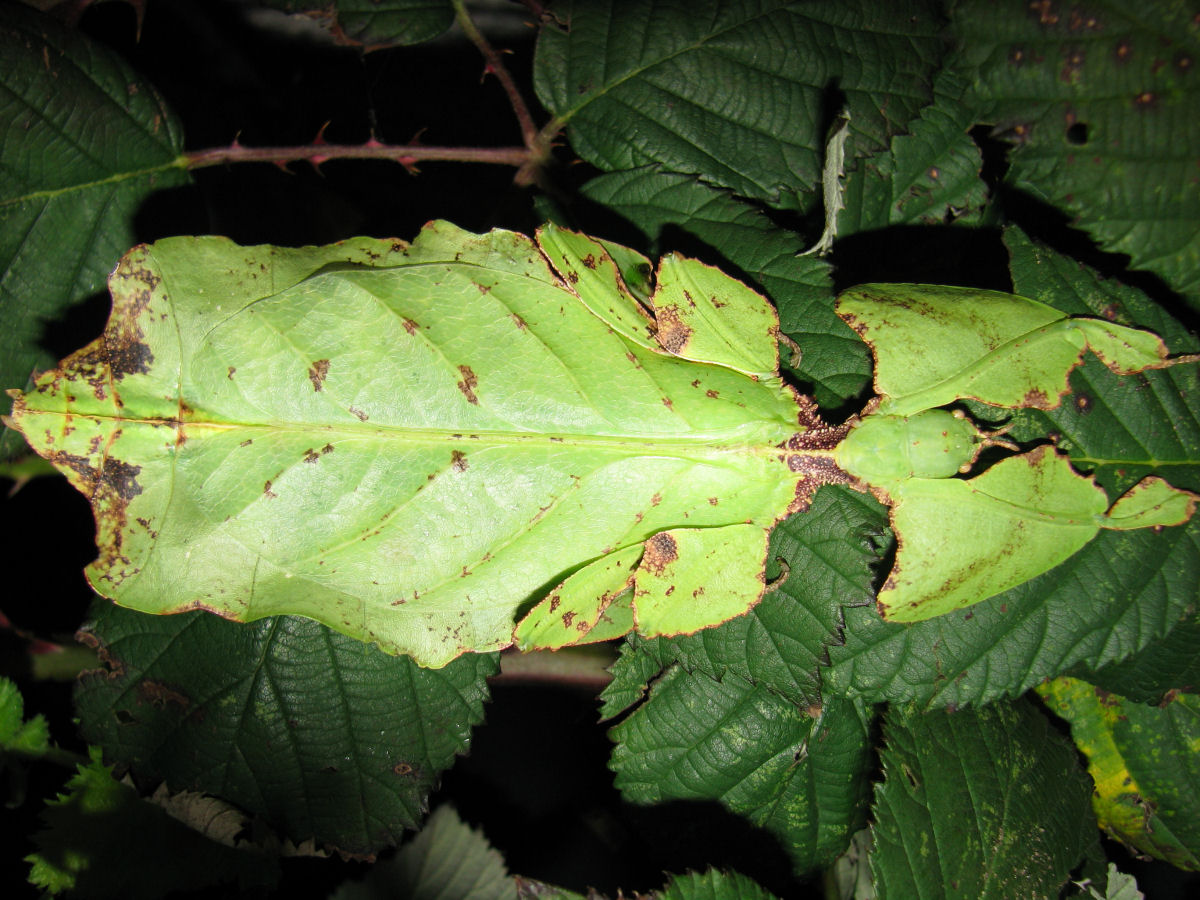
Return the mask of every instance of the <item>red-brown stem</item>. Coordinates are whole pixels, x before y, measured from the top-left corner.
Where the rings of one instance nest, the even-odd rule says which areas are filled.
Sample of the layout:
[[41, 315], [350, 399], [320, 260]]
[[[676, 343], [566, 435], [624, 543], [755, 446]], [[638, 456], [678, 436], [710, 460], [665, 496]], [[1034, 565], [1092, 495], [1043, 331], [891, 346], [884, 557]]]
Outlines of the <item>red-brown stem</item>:
[[538, 129], [534, 122], [530, 111], [515, 83], [499, 55], [476, 26], [466, 10], [464, 0], [453, 0], [457, 22], [467, 36], [478, 48], [485, 60], [489, 72], [496, 76], [507, 96], [518, 121], [525, 146], [531, 151], [536, 151], [535, 143], [538, 137]]
[[194, 169], [227, 163], [258, 162], [284, 163], [307, 160], [316, 166], [333, 159], [384, 159], [411, 166], [418, 162], [434, 160], [487, 163], [522, 167], [531, 159], [529, 149], [522, 147], [477, 148], [473, 147], [443, 147], [419, 145], [387, 145], [372, 141], [357, 145], [329, 144], [324, 143], [284, 147], [245, 147], [236, 142], [228, 146], [184, 153], [187, 168]]

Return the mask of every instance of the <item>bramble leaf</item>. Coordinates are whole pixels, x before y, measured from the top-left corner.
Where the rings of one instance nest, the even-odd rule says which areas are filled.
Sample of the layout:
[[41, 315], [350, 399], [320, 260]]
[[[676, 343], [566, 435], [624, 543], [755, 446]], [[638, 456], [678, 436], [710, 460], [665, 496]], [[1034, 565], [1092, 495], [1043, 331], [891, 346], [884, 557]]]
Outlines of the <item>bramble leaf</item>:
[[202, 613], [151, 617], [100, 601], [93, 605], [93, 618], [82, 635], [100, 650], [107, 668], [82, 676], [75, 700], [84, 735], [144, 785], [165, 781], [172, 790], [192, 790], [219, 796], [254, 814], [297, 843], [311, 838], [349, 853], [367, 855], [398, 842], [405, 831], [419, 826], [428, 796], [444, 771], [468, 747], [472, 727], [480, 722], [489, 693], [485, 679], [498, 669], [494, 656], [469, 655], [439, 670], [422, 669], [406, 657], [392, 657], [308, 620], [281, 616], [244, 626]]
[[[157, 91], [114, 51], [21, 4], [7, 4], [0, 29], [0, 56], [6, 64], [0, 99], [0, 273], [0, 388], [24, 386], [34, 369], [54, 362], [42, 345], [44, 325], [103, 288], [105, 278], [136, 237], [133, 215], [152, 192], [189, 183], [182, 165], [182, 128]], [[19, 440], [5, 432], [0, 438], [0, 456], [19, 448]], [[0, 412], [7, 412], [7, 401], [0, 400]]]
[[1200, 705], [1194, 695], [1179, 694], [1157, 707], [1135, 703], [1073, 678], [1060, 677], [1037, 688], [1052, 711], [1070, 723], [1072, 737], [1087, 760], [1095, 786], [1093, 806], [1101, 827], [1112, 836], [1143, 852], [1189, 870], [1200, 870], [1200, 812], [1194, 787], [1200, 779], [1196, 750], [1200, 737]]
[[882, 757], [884, 780], [875, 789], [872, 864], [877, 894], [882, 898], [957, 896], [979, 898], [1056, 897], [1096, 831], [1088, 809], [1090, 786], [1069, 742], [1051, 730], [1045, 717], [1028, 700], [993, 705], [985, 709], [919, 713], [894, 707], [886, 719]]
[[676, 667], [657, 681], [647, 701], [611, 731], [617, 743], [612, 760], [617, 786], [632, 803], [658, 803], [674, 799], [713, 799], [776, 836], [790, 855], [797, 872], [828, 864], [843, 850], [853, 832], [862, 826], [863, 802], [868, 786], [870, 747], [868, 710], [852, 702], [833, 700], [823, 710], [805, 711], [767, 688], [728, 672], [720, 680]]
[[1200, 54], [1200, 34], [1191, 5], [1150, 0], [1021, 6], [971, 0], [954, 6], [950, 26], [959, 49], [951, 64], [973, 77], [971, 102], [979, 119], [992, 125], [994, 135], [1012, 144], [1007, 183], [1066, 212], [1107, 250], [1130, 255], [1133, 267], [1150, 269], [1187, 296], [1194, 308], [1200, 300], [1200, 192], [1195, 191], [1195, 147], [1200, 144], [1200, 118], [1195, 115], [1200, 88], [1193, 73]]
[[844, 96], [852, 119], [851, 149], [859, 155], [884, 147], [931, 98], [932, 71], [946, 50], [940, 36], [942, 12], [935, 4], [911, 0], [886, 4], [827, 2], [796, 4], [779, 0], [640, 5], [586, 0], [555, 9], [569, 27], [547, 26], [540, 34], [535, 65], [537, 96], [566, 130], [574, 152], [607, 171], [657, 164], [669, 171], [692, 174], [746, 197], [780, 202], [781, 187], [806, 194], [820, 183], [826, 95], [833, 83]]
[[331, 0], [265, 0], [266, 4], [288, 12], [311, 17], [328, 30], [338, 44], [363, 45], [368, 50], [391, 45], [410, 45], [433, 39], [447, 30], [454, 21], [454, 12], [450, 0]]

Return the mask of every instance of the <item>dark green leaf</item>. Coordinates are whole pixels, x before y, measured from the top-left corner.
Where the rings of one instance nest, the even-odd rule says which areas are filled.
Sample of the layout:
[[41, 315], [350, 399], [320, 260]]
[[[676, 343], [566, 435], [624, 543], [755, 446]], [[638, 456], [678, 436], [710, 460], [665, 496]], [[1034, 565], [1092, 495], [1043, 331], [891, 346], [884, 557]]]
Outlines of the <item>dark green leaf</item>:
[[839, 236], [899, 224], [941, 225], [953, 220], [966, 225], [977, 223], [988, 196], [985, 183], [980, 179], [981, 156], [969, 132], [975, 121], [975, 110], [962, 99], [967, 86], [959, 75], [944, 69], [934, 82], [934, 101], [909, 124], [909, 133], [893, 137], [887, 151], [859, 161], [846, 177], [845, 208], [838, 217]]
[[827, 263], [812, 256], [796, 257], [803, 248], [797, 237], [774, 224], [758, 209], [733, 197], [729, 192], [712, 188], [691, 177], [646, 168], [597, 177], [584, 186], [582, 193], [627, 218], [657, 245], [671, 229], [679, 229], [711, 248], [709, 261], [755, 284], [777, 305], [782, 330], [798, 342], [804, 357], [794, 372], [797, 379], [813, 384], [815, 400], [821, 405], [839, 405], [860, 393], [870, 378], [871, 364], [866, 347], [835, 313]]
[[1028, 701], [997, 704], [980, 711], [914, 713], [895, 708], [888, 716], [882, 755], [884, 781], [876, 787], [873, 868], [880, 899], [922, 897], [1020, 898], [1056, 897], [1096, 830], [1089, 810], [1090, 784], [1069, 742], [1054, 732], [1041, 712]]
[[331, 33], [337, 43], [364, 45], [369, 49], [382, 46], [415, 44], [437, 37], [449, 28], [454, 20], [454, 13], [450, 0], [328, 0], [264, 0], [265, 4], [288, 12], [311, 16]]
[[566, 124], [573, 151], [604, 170], [618, 170], [656, 163], [671, 171], [693, 174], [745, 197], [778, 202], [781, 188], [806, 194], [819, 186], [825, 126], [837, 111], [829, 108], [835, 91], [844, 95], [850, 112], [854, 153], [882, 149], [931, 98], [932, 74], [944, 51], [939, 5], [918, 0], [881, 4], [827, 0], [805, 3], [759, 0], [642, 3], [588, 0], [555, 7], [555, 14], [570, 27], [546, 26], [540, 36], [535, 68], [537, 94], [559, 123]]
[[726, 873], [711, 869], [703, 873], [690, 873], [673, 876], [660, 894], [661, 900], [773, 900], [774, 896], [747, 877], [735, 872]]
[[766, 688], [727, 673], [721, 681], [676, 667], [657, 682], [647, 702], [612, 730], [617, 743], [612, 761], [618, 787], [630, 801], [647, 804], [679, 799], [715, 800], [778, 837], [799, 872], [830, 863], [862, 823], [870, 753], [868, 714], [852, 702], [834, 701], [815, 717]]
[[[136, 240], [132, 217], [153, 191], [188, 183], [181, 159], [182, 129], [156, 90], [111, 50], [20, 4], [6, 3], [0, 27], [0, 53], [5, 73], [0, 87], [0, 279], [0, 390], [25, 386], [34, 368], [53, 362], [40, 343], [45, 324], [100, 289], [122, 253]], [[0, 439], [0, 455], [20, 446], [6, 431]], [[7, 413], [9, 400], [0, 398], [0, 406]]]
[[1008, 180], [1017, 187], [1068, 212], [1108, 250], [1129, 254], [1135, 267], [1149, 268], [1200, 304], [1200, 191], [1196, 190], [1195, 148], [1200, 144], [1200, 84], [1194, 71], [1200, 56], [1200, 38], [1191, 4], [1160, 0], [1121, 0], [1113, 2], [998, 4], [984, 0], [956, 4], [952, 26], [963, 46], [960, 63], [976, 73], [976, 103], [997, 134], [1013, 143]]
[[[672, 663], [719, 680], [729, 671], [748, 682], [769, 687], [802, 707], [821, 703], [818, 667], [825, 657], [825, 648], [838, 637], [842, 605], [871, 605], [870, 561], [874, 559], [871, 540], [887, 526], [882, 508], [870, 497], [841, 487], [825, 487], [817, 493], [810, 509], [785, 521], [773, 531], [768, 559], [782, 559], [788, 564], [789, 574], [749, 614], [690, 636], [629, 641], [613, 669], [614, 680], [603, 693], [605, 718], [614, 716], [640, 698], [650, 678]], [[777, 566], [772, 577], [783, 577]]]
[[1176, 690], [1191, 693], [1200, 693], [1200, 655], [1196, 652], [1200, 644], [1200, 619], [1188, 618], [1178, 624], [1163, 638], [1151, 642], [1142, 650], [1124, 661], [1093, 670], [1085, 666], [1075, 667], [1069, 674], [1086, 680], [1106, 690], [1120, 695], [1133, 702], [1158, 704], [1169, 691]]
[[440, 775], [468, 745], [471, 727], [481, 720], [488, 693], [485, 678], [496, 671], [495, 655], [469, 655], [439, 670], [422, 669], [406, 657], [394, 657], [300, 617], [273, 617], [244, 626], [201, 612], [166, 617], [143, 615], [99, 601], [86, 634], [101, 652], [108, 670], [83, 677], [76, 696], [82, 729], [88, 740], [103, 746], [108, 759], [130, 769], [141, 784], [164, 780], [172, 790], [194, 790], [222, 797], [259, 816], [297, 842], [311, 837], [349, 853], [368, 854], [395, 842], [421, 821], [427, 796]]
[[206, 838], [137, 795], [135, 790], [114, 780], [110, 769], [101, 764], [98, 750], [93, 750], [93, 759], [67, 782], [67, 792], [49, 801], [41, 817], [46, 827], [34, 837], [38, 850], [25, 860], [32, 864], [28, 881], [52, 895], [66, 893], [75, 898], [120, 898], [124, 900], [152, 900], [173, 894], [238, 881], [243, 889], [267, 889], [278, 878], [277, 860], [254, 851], [238, 850]]
[[508, 875], [503, 859], [482, 834], [462, 821], [450, 806], [441, 806], [431, 814], [419, 833], [402, 847], [393, 858], [375, 865], [362, 881], [343, 884], [328, 900], [389, 900], [394, 897], [409, 900], [516, 900], [517, 886]]

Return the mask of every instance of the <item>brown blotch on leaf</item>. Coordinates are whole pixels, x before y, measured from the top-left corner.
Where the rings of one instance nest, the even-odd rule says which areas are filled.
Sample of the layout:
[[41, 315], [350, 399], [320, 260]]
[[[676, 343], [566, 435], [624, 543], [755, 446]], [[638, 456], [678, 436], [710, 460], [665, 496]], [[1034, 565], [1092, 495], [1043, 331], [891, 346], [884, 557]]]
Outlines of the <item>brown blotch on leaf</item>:
[[673, 355], [679, 355], [687, 346], [694, 331], [680, 319], [677, 306], [672, 305], [663, 307], [656, 310], [657, 331], [656, 335], [660, 344], [665, 350]]
[[181, 692], [172, 688], [161, 682], [147, 679], [138, 683], [136, 690], [138, 701], [142, 703], [147, 703], [160, 709], [164, 709], [171, 703], [186, 711], [191, 705], [190, 698]]
[[1073, 401], [1074, 405], [1077, 411], [1082, 414], [1089, 413], [1093, 407], [1093, 402], [1090, 396], [1082, 392], [1074, 394]]
[[236, 372], [236, 367], [230, 366], [227, 370], [227, 379], [232, 380], [234, 375]]
[[1042, 409], [1044, 410], [1053, 409], [1058, 403], [1052, 402], [1048, 395], [1043, 391], [1039, 389], [1030, 389], [1024, 396], [1022, 402], [1022, 406], [1029, 408]]
[[1134, 107], [1140, 109], [1152, 109], [1157, 107], [1159, 98], [1155, 92], [1151, 91], [1143, 91], [1134, 98]]
[[405, 316], [402, 320], [402, 324], [404, 328], [409, 335], [415, 335], [420, 325], [414, 320]]
[[707, 389], [706, 392], [706, 396], [711, 399], [719, 399], [719, 391], [715, 389]]
[[311, 363], [308, 372], [309, 379], [312, 384], [314, 391], [319, 392], [323, 390], [323, 386], [330, 367], [330, 359], [320, 359]]
[[451, 454], [451, 468], [456, 472], [460, 473], [466, 471], [468, 467], [466, 456], [464, 453], [458, 450], [453, 450]]
[[264, 496], [268, 498], [276, 498], [278, 495], [272, 491], [273, 482], [271, 480], [267, 480], [264, 485], [263, 492]]
[[569, 629], [576, 615], [575, 611], [568, 611], [563, 614], [561, 618], [564, 627]]
[[594, 270], [597, 265], [595, 255], [590, 253], [581, 259], [582, 264], [589, 270]]
[[367, 421], [369, 417], [367, 413], [355, 407], [350, 406], [347, 411], [363, 422]]
[[303, 459], [304, 463], [315, 463], [320, 459], [320, 454], [311, 447], [304, 452]]
[[1060, 18], [1059, 14], [1056, 9], [1054, 0], [1032, 0], [1028, 6], [1029, 11], [1034, 14], [1041, 25], [1054, 25], [1058, 23]]
[[[69, 479], [90, 501], [97, 526], [97, 541], [99, 553], [95, 565], [104, 572], [102, 579], [118, 585], [127, 575], [136, 574], [137, 570], [129, 570], [130, 560], [123, 554], [123, 534], [128, 522], [128, 507], [133, 498], [143, 493], [137, 478], [142, 468], [108, 456], [101, 457], [98, 465], [93, 465], [91, 458], [60, 452], [49, 452], [44, 458], [61, 470], [70, 470], [74, 476]], [[121, 434], [119, 430], [113, 433], [113, 441]]]
[[511, 313], [510, 317], [518, 329], [524, 331], [528, 327], [526, 322], [518, 313]]
[[647, 571], [657, 577], [661, 577], [667, 567], [678, 559], [678, 547], [675, 538], [667, 532], [660, 532], [647, 539], [642, 559], [639, 568]]
[[470, 367], [465, 365], [457, 366], [463, 378], [457, 382], [457, 387], [471, 404], [478, 405], [478, 399], [474, 391], [478, 384], [478, 379]]
[[413, 766], [405, 762], [397, 762], [392, 768], [392, 773], [400, 777], [407, 777], [412, 775], [415, 771]]

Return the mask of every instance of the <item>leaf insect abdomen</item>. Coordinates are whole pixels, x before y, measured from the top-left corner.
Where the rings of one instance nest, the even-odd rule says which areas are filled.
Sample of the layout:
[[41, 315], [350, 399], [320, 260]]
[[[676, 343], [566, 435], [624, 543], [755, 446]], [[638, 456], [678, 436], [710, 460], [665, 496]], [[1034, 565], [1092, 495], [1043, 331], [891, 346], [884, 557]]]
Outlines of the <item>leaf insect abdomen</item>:
[[871, 415], [855, 427], [836, 450], [836, 459], [842, 469], [872, 485], [882, 486], [909, 478], [943, 478], [955, 475], [975, 460], [982, 437], [971, 421], [945, 410], [937, 409], [923, 411], [912, 416]]

